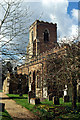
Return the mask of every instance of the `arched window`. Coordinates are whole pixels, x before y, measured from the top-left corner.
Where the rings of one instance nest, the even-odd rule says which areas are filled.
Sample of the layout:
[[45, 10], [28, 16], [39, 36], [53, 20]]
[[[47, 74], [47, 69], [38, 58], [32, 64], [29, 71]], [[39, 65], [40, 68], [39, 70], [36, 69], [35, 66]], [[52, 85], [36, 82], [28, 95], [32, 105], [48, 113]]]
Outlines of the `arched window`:
[[33, 43], [33, 30], [31, 33], [32, 41]]
[[45, 30], [44, 33], [44, 42], [49, 41], [49, 34], [48, 30]]

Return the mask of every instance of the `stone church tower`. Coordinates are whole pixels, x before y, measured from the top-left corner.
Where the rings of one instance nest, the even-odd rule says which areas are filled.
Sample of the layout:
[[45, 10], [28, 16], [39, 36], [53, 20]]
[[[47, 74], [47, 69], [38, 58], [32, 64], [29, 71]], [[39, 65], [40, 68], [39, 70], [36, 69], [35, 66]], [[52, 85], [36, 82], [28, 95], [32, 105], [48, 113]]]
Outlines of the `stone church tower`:
[[37, 20], [30, 26], [29, 31], [29, 43], [27, 49], [28, 55], [29, 53], [29, 58], [31, 58], [31, 57], [39, 55], [39, 54], [49, 50], [53, 48], [54, 47], [54, 43], [58, 42], [57, 41], [57, 25], [55, 24], [42, 21]]

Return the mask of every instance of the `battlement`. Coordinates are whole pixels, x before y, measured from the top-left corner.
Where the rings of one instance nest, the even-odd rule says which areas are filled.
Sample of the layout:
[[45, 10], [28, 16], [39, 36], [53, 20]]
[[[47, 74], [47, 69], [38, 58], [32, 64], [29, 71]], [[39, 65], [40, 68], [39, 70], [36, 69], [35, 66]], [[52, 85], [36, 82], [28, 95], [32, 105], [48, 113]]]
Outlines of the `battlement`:
[[48, 22], [37, 20], [31, 24], [29, 30], [32, 29], [33, 26], [41, 24], [52, 25], [56, 26], [57, 28], [57, 24], [55, 23], [54, 25], [52, 22]]

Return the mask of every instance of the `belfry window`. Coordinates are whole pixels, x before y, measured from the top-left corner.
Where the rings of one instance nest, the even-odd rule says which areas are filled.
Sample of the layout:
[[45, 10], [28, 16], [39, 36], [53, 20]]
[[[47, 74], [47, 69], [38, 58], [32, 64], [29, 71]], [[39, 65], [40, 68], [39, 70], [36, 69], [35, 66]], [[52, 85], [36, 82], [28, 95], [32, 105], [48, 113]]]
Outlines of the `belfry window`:
[[33, 30], [31, 34], [32, 40], [33, 43]]
[[49, 40], [49, 34], [48, 30], [45, 30], [44, 33], [44, 42], [50, 41]]

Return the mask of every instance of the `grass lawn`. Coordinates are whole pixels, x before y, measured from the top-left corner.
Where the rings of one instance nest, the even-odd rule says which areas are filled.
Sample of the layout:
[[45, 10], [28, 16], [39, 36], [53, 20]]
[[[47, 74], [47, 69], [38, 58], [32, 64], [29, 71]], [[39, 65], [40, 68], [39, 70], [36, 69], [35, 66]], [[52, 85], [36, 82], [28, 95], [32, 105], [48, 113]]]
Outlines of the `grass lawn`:
[[6, 110], [4, 112], [0, 112], [0, 120], [13, 120]]
[[44, 102], [40, 102], [42, 103], [38, 105], [32, 105], [28, 103], [28, 95], [23, 95], [23, 97], [19, 97], [19, 95], [11, 94], [7, 94], [8, 96], [12, 98], [12, 99], [16, 101], [16, 103], [21, 105], [31, 111], [35, 114], [39, 116], [40, 116], [41, 120], [51, 120], [49, 119], [54, 120], [79, 120], [80, 118], [80, 103], [77, 103], [77, 109], [73, 111], [71, 108], [71, 102], [64, 103], [62, 98], [60, 98], [60, 105], [53, 105], [53, 102], [52, 101], [48, 101], [47, 98]]

